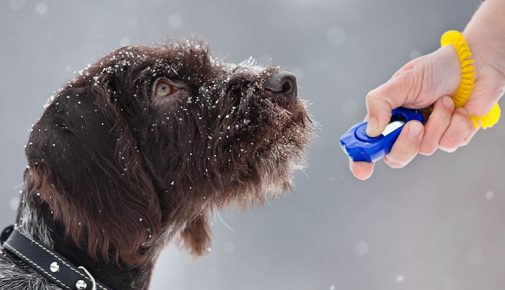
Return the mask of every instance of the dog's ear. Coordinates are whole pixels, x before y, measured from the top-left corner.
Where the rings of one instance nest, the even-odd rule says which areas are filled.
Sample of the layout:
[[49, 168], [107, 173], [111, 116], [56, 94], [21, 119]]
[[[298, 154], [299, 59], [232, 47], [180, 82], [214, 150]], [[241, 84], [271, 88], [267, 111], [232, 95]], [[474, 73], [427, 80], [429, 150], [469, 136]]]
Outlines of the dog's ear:
[[139, 263], [143, 261], [144, 243], [149, 244], [149, 238], [161, 229], [161, 215], [157, 195], [149, 175], [143, 170], [142, 162], [128, 124], [121, 111], [110, 97], [110, 90], [104, 86], [89, 86], [78, 87], [69, 86], [61, 92], [46, 109], [39, 121], [33, 127], [26, 150], [29, 167], [28, 185], [31, 194], [38, 196], [49, 205], [55, 220], [63, 224], [67, 235], [78, 245], [85, 248], [92, 256], [130, 263]]
[[186, 247], [193, 255], [198, 256], [203, 255], [209, 251], [211, 238], [211, 233], [207, 219], [207, 216], [203, 213], [187, 223], [184, 229], [181, 233], [181, 237], [182, 241]]

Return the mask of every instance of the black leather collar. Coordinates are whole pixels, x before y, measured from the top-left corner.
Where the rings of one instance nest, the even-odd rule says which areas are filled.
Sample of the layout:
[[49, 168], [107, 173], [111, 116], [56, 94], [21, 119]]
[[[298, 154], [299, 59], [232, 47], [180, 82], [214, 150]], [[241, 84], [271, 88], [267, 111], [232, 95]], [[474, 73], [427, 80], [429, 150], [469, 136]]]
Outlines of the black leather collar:
[[52, 251], [50, 248], [19, 231], [13, 226], [9, 226], [0, 234], [0, 244], [8, 251], [28, 264], [44, 276], [65, 289], [76, 290], [113, 290], [93, 278], [93, 276], [83, 267], [76, 267], [63, 257]]

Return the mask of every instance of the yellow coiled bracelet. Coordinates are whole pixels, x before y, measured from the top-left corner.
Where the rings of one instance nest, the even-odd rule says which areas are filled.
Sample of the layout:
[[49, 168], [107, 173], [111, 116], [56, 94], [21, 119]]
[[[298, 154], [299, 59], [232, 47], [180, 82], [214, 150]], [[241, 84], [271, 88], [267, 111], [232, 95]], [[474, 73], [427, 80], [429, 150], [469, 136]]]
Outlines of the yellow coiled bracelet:
[[[443, 34], [441, 38], [441, 46], [453, 45], [454, 46], [460, 61], [461, 69], [461, 80], [458, 89], [452, 98], [456, 108], [460, 108], [465, 105], [473, 91], [475, 84], [475, 67], [470, 48], [462, 33], [454, 30], [450, 30]], [[471, 115], [470, 118], [476, 128], [482, 127], [484, 129], [494, 126], [499, 120], [501, 114], [501, 110], [499, 104], [495, 103], [489, 112], [483, 116], [477, 116]]]

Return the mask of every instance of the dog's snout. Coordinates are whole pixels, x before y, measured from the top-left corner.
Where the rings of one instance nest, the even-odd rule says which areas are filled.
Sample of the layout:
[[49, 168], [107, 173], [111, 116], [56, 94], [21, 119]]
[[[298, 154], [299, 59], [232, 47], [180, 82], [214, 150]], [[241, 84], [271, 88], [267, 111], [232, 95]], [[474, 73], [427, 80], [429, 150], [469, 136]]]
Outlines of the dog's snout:
[[283, 71], [284, 72], [280, 72], [272, 74], [265, 84], [265, 89], [266, 89], [278, 95], [281, 95], [293, 101], [297, 96], [297, 88], [296, 77], [292, 73]]

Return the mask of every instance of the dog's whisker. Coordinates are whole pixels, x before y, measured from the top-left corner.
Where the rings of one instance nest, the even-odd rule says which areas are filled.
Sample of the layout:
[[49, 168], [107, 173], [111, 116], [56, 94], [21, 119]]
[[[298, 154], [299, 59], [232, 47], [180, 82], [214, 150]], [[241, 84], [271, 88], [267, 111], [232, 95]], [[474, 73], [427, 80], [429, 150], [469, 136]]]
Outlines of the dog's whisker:
[[216, 211], [215, 214], [215, 216], [217, 216], [219, 220], [228, 230], [233, 231], [234, 231], [234, 228], [233, 228], [225, 222], [222, 216], [219, 211]]
[[20, 183], [20, 184], [13, 186], [12, 189], [18, 189], [23, 187], [24, 185], [24, 183]]

